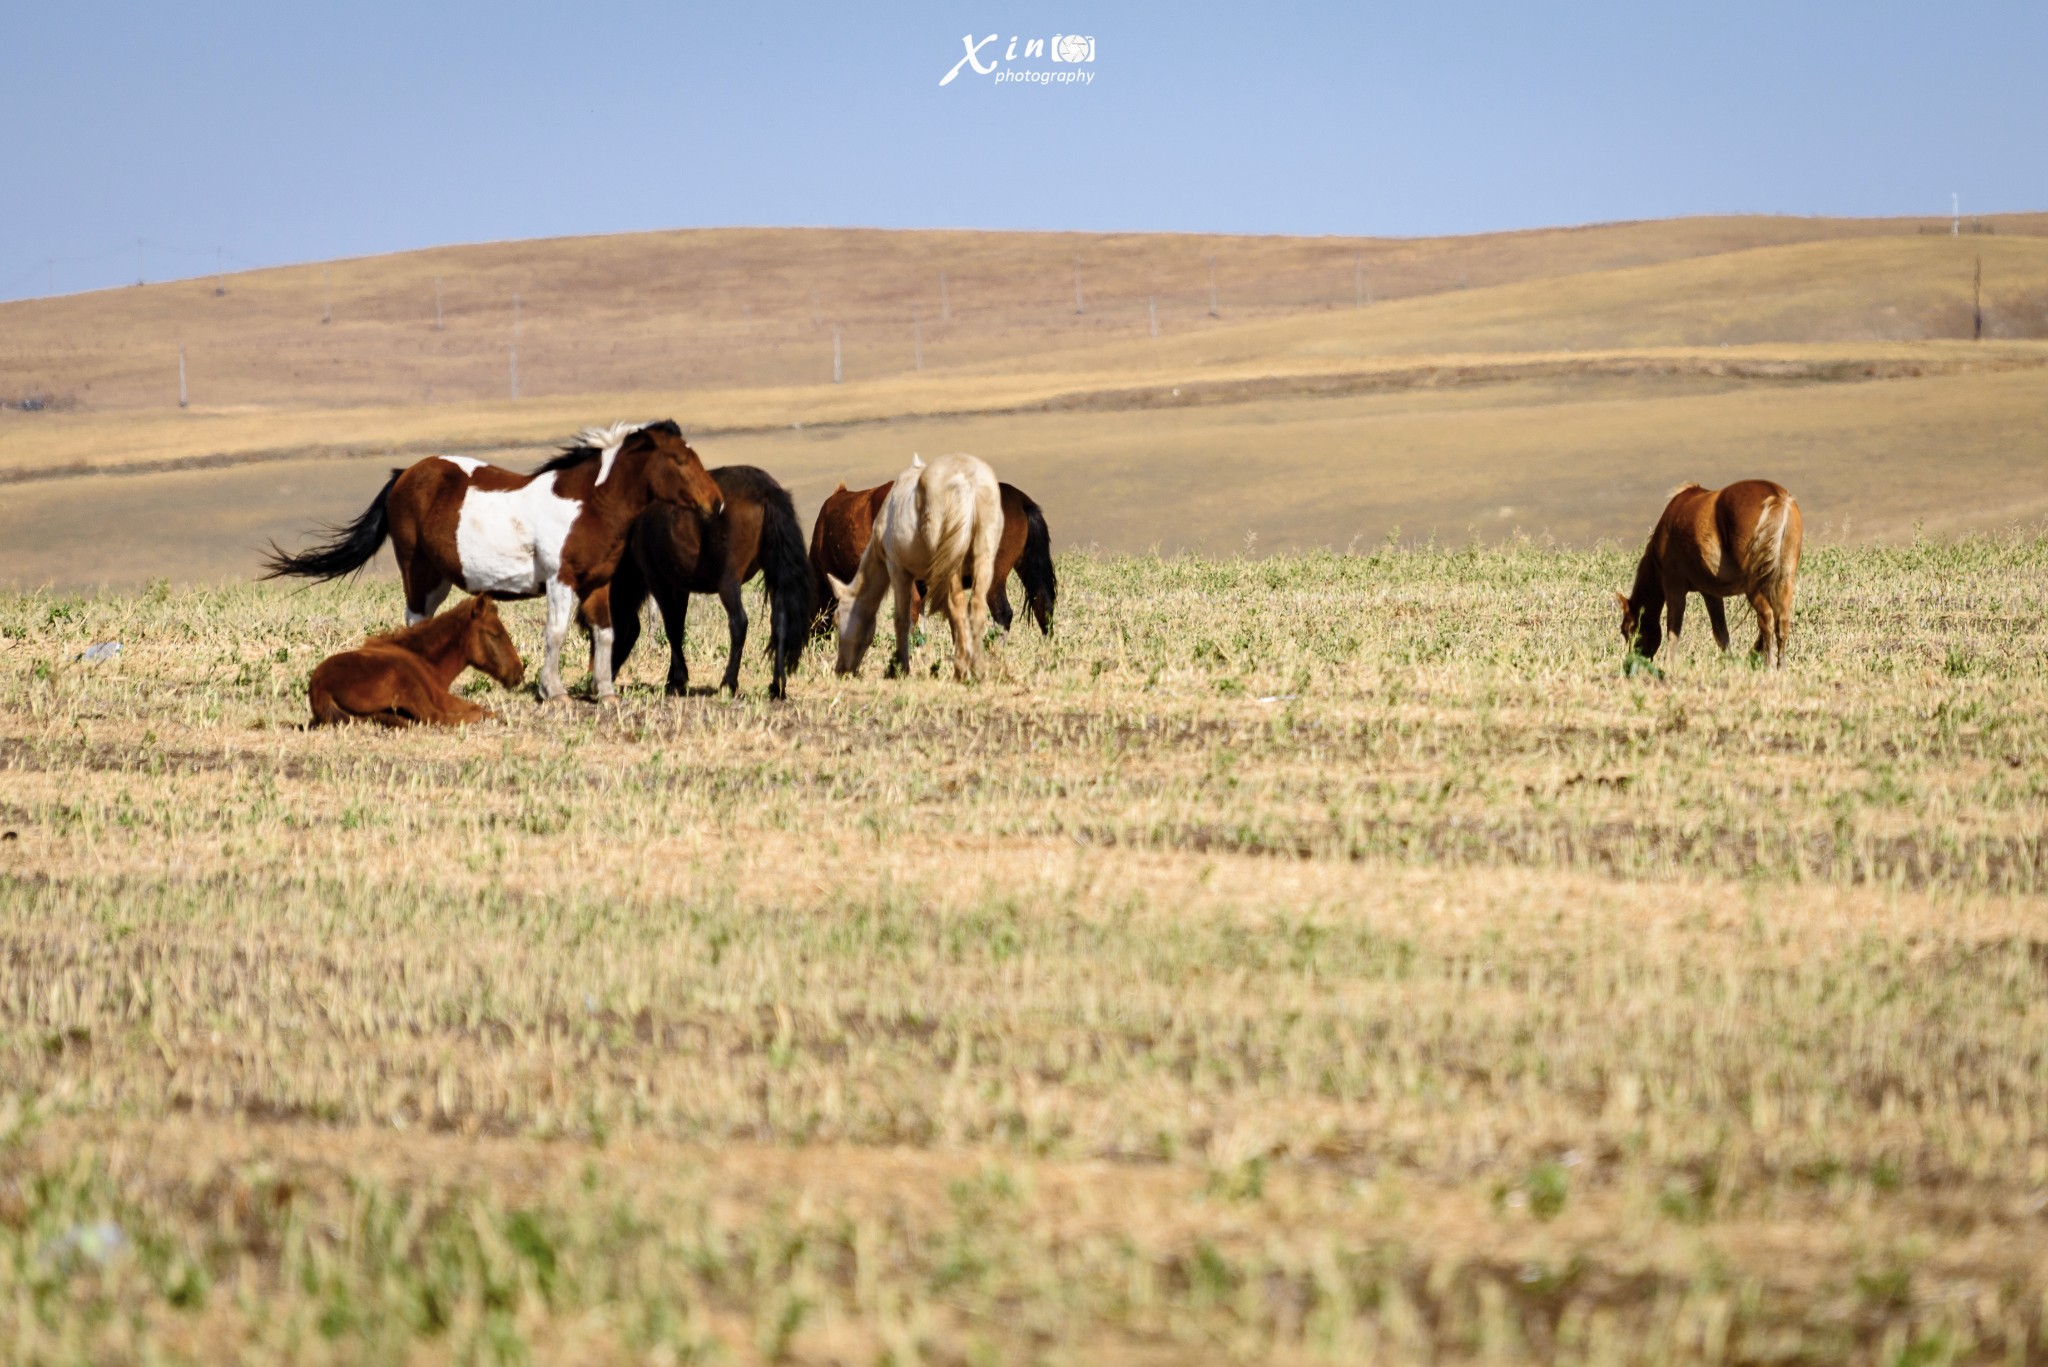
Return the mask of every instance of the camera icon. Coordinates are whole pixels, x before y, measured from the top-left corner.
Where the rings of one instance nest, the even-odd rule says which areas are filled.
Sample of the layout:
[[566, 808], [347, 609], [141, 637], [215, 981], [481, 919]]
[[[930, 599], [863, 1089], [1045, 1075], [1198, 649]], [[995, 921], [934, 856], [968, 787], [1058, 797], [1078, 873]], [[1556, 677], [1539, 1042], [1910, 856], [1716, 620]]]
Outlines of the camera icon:
[[1095, 37], [1076, 35], [1056, 35], [1050, 45], [1050, 55], [1054, 63], [1079, 63], [1094, 62], [1096, 54]]

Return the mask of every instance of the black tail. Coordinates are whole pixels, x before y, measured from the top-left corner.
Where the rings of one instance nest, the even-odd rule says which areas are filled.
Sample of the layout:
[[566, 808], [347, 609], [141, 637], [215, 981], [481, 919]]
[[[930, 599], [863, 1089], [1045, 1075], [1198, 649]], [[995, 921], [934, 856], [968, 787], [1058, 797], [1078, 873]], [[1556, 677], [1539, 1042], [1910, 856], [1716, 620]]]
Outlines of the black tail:
[[325, 527], [328, 539], [298, 554], [287, 554], [272, 541], [265, 563], [268, 569], [265, 578], [293, 576], [326, 581], [357, 572], [380, 550], [389, 532], [385, 500], [404, 469], [394, 469], [386, 484], [362, 515], [349, 525]]
[[770, 480], [762, 491], [763, 519], [760, 557], [763, 580], [771, 602], [771, 629], [769, 650], [779, 675], [796, 668], [809, 637], [813, 610], [812, 568], [808, 557], [804, 534], [788, 490]]
[[1050, 635], [1057, 594], [1056, 572], [1050, 549], [1049, 531], [1041, 507], [1021, 492], [1027, 523], [1026, 541], [1016, 570], [1025, 588], [1027, 605], [1044, 634]]

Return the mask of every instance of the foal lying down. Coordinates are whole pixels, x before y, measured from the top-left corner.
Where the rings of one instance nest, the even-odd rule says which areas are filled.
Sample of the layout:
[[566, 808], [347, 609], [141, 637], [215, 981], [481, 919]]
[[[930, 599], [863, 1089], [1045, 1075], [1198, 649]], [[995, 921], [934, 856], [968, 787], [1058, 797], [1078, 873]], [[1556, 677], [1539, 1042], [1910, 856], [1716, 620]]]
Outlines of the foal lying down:
[[363, 646], [331, 656], [316, 667], [311, 676], [309, 690], [313, 726], [363, 719], [393, 728], [422, 724], [455, 725], [496, 717], [494, 712], [451, 694], [450, 686], [465, 669], [474, 666], [507, 687], [516, 687], [524, 677], [523, 663], [491, 599], [478, 596], [419, 624], [369, 639]]

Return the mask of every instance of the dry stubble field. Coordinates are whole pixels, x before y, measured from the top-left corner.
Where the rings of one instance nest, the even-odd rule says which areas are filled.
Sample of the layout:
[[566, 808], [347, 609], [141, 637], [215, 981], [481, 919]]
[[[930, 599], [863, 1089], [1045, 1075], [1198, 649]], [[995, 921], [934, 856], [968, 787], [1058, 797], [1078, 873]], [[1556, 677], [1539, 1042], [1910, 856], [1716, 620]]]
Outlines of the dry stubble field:
[[[0, 596], [0, 1187], [0, 1355], [11, 1361], [1482, 1361], [2015, 1362], [2048, 1357], [2048, 540], [2013, 538], [1809, 552], [1789, 670], [1764, 674], [1689, 637], [1655, 678], [1623, 678], [1608, 599], [1624, 557], [1528, 546], [1247, 560], [1063, 557], [1059, 634], [1008, 641], [1005, 680], [971, 689], [926, 674], [834, 681], [813, 654], [784, 706], [766, 705], [757, 641], [741, 700], [660, 698], [656, 658], [636, 657], [619, 708], [540, 707], [483, 684], [506, 720], [450, 736], [299, 731], [311, 663], [397, 616], [392, 586]], [[700, 676], [719, 659], [717, 612], [696, 613]], [[97, 667], [73, 656], [108, 637], [127, 649]]]

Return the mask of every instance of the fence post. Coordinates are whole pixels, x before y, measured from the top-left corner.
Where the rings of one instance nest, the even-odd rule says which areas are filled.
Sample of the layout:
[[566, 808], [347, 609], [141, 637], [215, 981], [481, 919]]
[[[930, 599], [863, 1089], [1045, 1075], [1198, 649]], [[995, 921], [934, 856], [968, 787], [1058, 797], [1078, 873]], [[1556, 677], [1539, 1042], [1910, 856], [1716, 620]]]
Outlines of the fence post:
[[1159, 334], [1156, 309], [1156, 297], [1148, 294], [1148, 313], [1149, 335], [1153, 338], [1157, 338]]
[[188, 403], [187, 390], [185, 346], [181, 341], [178, 348], [179, 370], [179, 395], [178, 402], [181, 409], [187, 408]]

